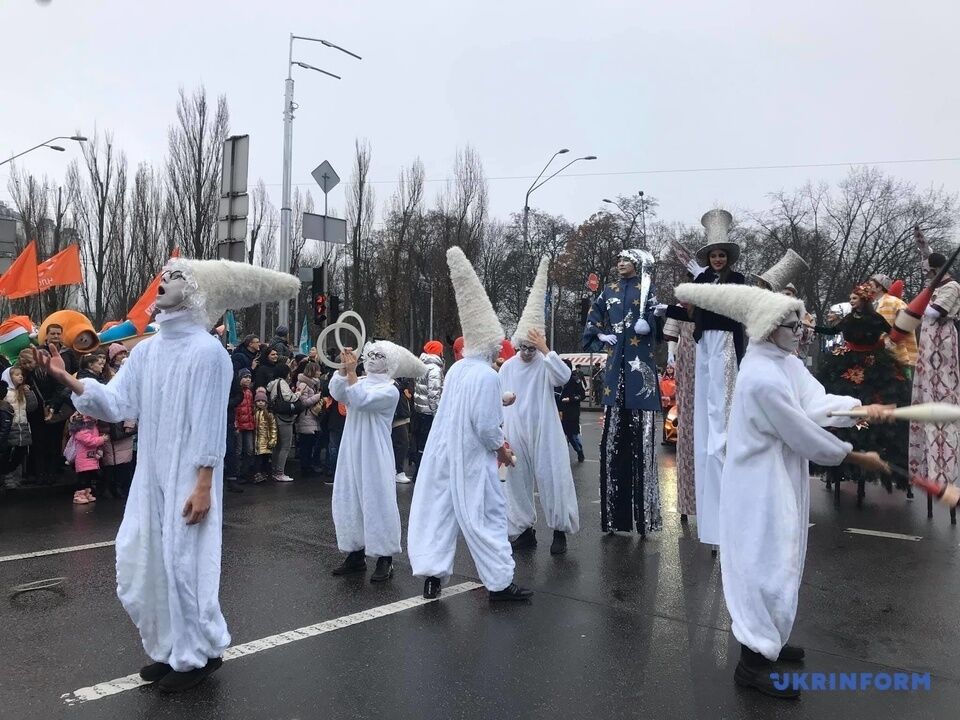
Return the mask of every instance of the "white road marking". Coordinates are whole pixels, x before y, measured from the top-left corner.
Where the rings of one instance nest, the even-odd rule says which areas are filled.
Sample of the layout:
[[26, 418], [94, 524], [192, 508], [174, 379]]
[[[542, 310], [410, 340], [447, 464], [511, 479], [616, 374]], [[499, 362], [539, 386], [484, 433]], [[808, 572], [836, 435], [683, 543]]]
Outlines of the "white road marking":
[[6, 556], [0, 556], [0, 562], [7, 562], [19, 560], [59, 554], [75, 552], [85, 550], [114, 546], [116, 541], [107, 541], [96, 543], [66, 547]]
[[847, 528], [844, 532], [855, 534], [902, 540], [911, 541], [920, 541], [922, 536], [909, 535], [854, 528]]
[[[349, 615], [288, 631], [231, 647], [224, 652], [223, 660], [227, 661], [243, 657], [305, 639], [397, 613], [436, 601], [424, 599], [421, 595]], [[145, 685], [150, 684], [140, 678], [139, 674], [135, 674], [80, 689], [61, 695], [61, 701], [70, 706], [100, 699]], [[442, 589], [441, 599], [467, 592], [483, 587], [480, 583], [466, 582]]]

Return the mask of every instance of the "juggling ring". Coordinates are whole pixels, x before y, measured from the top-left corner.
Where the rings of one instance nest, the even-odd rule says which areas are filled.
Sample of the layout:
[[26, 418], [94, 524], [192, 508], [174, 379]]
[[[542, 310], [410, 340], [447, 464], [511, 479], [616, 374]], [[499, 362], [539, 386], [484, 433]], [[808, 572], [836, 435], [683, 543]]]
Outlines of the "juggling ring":
[[[364, 321], [360, 315], [353, 311], [345, 311], [340, 314], [340, 320], [327, 326], [318, 337], [316, 344], [318, 349], [324, 347], [324, 342], [329, 332], [335, 332], [335, 343], [342, 353], [345, 349], [339, 332], [344, 329], [351, 332], [358, 341], [356, 349], [360, 352], [366, 343], [366, 333]], [[317, 353], [321, 361], [327, 366], [338, 370], [344, 368], [344, 363], [334, 361], [327, 358], [324, 352]], [[355, 318], [359, 326], [359, 330], [354, 326], [342, 321], [348, 317]]]
[[66, 581], [66, 577], [54, 577], [27, 583], [15, 586], [10, 590], [10, 598], [12, 599], [17, 596], [25, 593], [46, 590], [61, 594], [65, 594], [65, 590], [64, 585]]

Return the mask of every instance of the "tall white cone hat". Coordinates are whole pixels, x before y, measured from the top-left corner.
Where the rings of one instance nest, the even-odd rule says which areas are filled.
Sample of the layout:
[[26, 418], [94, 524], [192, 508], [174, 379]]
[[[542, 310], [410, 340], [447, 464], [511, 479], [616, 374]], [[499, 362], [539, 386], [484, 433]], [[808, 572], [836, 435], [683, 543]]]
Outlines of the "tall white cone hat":
[[545, 300], [547, 290], [550, 260], [549, 256], [544, 256], [541, 260], [525, 306], [512, 339], [512, 343], [515, 347], [519, 347], [523, 341], [527, 341], [530, 330], [536, 329], [545, 334], [546, 321], [545, 314]]
[[800, 300], [760, 288], [741, 285], [726, 285], [683, 283], [675, 288], [675, 297], [680, 301], [728, 317], [743, 324], [750, 339], [757, 341], [766, 340], [782, 321], [793, 312], [800, 312], [802, 317], [804, 305]]
[[278, 302], [295, 298], [300, 288], [300, 281], [292, 275], [252, 265], [224, 260], [198, 260], [175, 258], [167, 262], [164, 269], [181, 270], [192, 290], [187, 299], [189, 307], [208, 328], [213, 327], [228, 309], [239, 309], [266, 302]]
[[491, 303], [473, 267], [460, 247], [454, 246], [447, 250], [447, 261], [455, 294], [464, 343], [464, 355], [495, 358], [499, 352], [505, 334]]

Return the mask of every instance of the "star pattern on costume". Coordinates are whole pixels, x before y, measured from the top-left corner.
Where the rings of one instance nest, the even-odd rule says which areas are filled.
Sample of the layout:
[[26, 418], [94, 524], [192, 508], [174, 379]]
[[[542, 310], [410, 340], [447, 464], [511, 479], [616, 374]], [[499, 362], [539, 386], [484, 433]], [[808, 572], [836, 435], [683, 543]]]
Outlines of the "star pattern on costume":
[[604, 396], [610, 396], [611, 392], [611, 389], [608, 387], [604, 387]]
[[630, 367], [632, 371], [637, 372], [641, 372], [641, 366], [642, 364], [639, 358], [640, 357], [636, 357], [627, 363]]
[[630, 345], [634, 347], [638, 347], [640, 343], [640, 340], [636, 337], [634, 337], [629, 340]]
[[611, 346], [607, 346], [605, 350], [605, 351], [608, 356], [612, 356], [614, 352], [614, 348]]
[[639, 306], [640, 305], [640, 301], [639, 299], [635, 299], [632, 304], [635, 306]]
[[641, 283], [638, 282], [635, 286], [638, 291], [643, 289], [642, 288]]
[[611, 291], [618, 292], [619, 290], [619, 284], [615, 282], [613, 282], [608, 286]]

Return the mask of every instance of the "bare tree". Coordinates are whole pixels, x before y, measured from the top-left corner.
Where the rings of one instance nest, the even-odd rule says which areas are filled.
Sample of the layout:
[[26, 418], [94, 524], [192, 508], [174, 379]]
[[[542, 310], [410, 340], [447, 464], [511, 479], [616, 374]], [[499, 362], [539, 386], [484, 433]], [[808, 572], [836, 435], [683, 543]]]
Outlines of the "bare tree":
[[349, 303], [362, 315], [367, 311], [367, 298], [371, 296], [369, 291], [364, 293], [363, 284], [370, 261], [366, 251], [373, 225], [375, 213], [375, 193], [369, 182], [369, 175], [372, 151], [368, 141], [357, 139], [355, 143], [355, 153], [347, 207], [347, 218], [350, 236], [350, 280], [347, 286]]
[[184, 243], [186, 253], [197, 258], [213, 258], [217, 256], [216, 231], [223, 143], [228, 133], [229, 114], [225, 96], [219, 96], [215, 107], [209, 103], [205, 89], [201, 87], [189, 95], [181, 88], [177, 108], [177, 123], [170, 128], [168, 134], [168, 154], [166, 170], [168, 207], [172, 233]]

